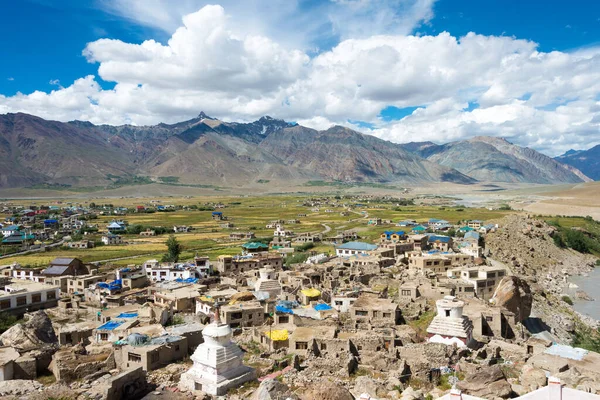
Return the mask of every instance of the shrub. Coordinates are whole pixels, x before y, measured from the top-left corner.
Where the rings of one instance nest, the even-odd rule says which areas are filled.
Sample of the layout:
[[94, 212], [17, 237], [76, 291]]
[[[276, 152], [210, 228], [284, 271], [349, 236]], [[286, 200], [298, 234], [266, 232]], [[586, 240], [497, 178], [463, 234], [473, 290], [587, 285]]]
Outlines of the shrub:
[[572, 306], [573, 304], [573, 303], [572, 299], [568, 296], [564, 295], [566, 296], [562, 296], [562, 300], [566, 303]]

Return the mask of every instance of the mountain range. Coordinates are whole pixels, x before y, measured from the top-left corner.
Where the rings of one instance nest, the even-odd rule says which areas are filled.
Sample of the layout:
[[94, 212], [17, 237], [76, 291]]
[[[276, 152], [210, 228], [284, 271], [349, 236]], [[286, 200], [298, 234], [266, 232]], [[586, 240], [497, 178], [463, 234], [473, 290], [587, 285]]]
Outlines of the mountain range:
[[287, 184], [311, 181], [338, 181], [352, 183], [422, 183], [445, 182], [470, 184], [481, 181], [547, 183], [581, 182], [589, 179], [574, 167], [564, 165], [531, 149], [518, 147], [501, 139], [483, 137], [444, 145], [425, 143], [396, 144], [340, 126], [320, 131], [268, 117], [249, 123], [224, 122], [202, 113], [193, 119], [174, 124], [160, 124], [152, 126], [121, 126], [97, 125], [83, 121], [60, 122], [47, 120], [27, 114], [0, 114], [0, 187], [22, 187], [38, 185], [103, 186], [119, 183], [158, 181], [174, 183], [227, 186], [243, 186], [258, 182]]
[[500, 182], [552, 184], [557, 183], [575, 183], [591, 180], [576, 168], [557, 161], [532, 149], [515, 145], [502, 138], [479, 136], [471, 139], [439, 145], [429, 142], [414, 142], [402, 145], [404, 149], [438, 164], [455, 169], [479, 181]]
[[564, 154], [555, 158], [555, 160], [578, 169], [593, 180], [600, 180], [600, 144], [587, 150], [569, 150]]

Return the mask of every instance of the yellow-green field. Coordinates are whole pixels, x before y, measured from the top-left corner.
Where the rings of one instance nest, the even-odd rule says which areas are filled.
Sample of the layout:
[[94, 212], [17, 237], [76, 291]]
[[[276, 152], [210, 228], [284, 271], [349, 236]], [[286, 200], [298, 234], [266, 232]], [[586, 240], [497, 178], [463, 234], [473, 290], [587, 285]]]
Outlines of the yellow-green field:
[[[265, 227], [272, 220], [284, 220], [299, 219], [301, 224], [285, 224], [286, 228], [295, 232], [324, 232], [327, 225], [331, 230], [331, 236], [342, 230], [355, 229], [364, 241], [374, 241], [385, 229], [395, 229], [394, 225], [372, 226], [366, 224], [369, 218], [380, 218], [397, 222], [404, 219], [412, 219], [423, 222], [431, 218], [445, 219], [453, 223], [463, 220], [472, 219], [490, 220], [499, 218], [511, 211], [490, 210], [482, 208], [468, 208], [429, 206], [406, 206], [398, 207], [393, 204], [371, 201], [359, 207], [353, 206], [349, 216], [342, 216], [343, 207], [321, 206], [318, 213], [301, 204], [309, 197], [295, 196], [273, 196], [265, 197], [175, 198], [160, 199], [160, 204], [191, 205], [201, 206], [207, 203], [224, 203], [226, 207], [219, 210], [234, 224], [234, 228], [220, 228], [221, 221], [212, 220], [212, 211], [180, 210], [174, 212], [134, 213], [123, 216], [102, 215], [89, 222], [97, 224], [102, 232], [112, 219], [125, 219], [130, 225], [161, 226], [171, 229], [175, 225], [186, 225], [194, 228], [191, 233], [180, 233], [175, 235], [183, 247], [182, 259], [192, 258], [195, 253], [208, 256], [213, 260], [223, 254], [238, 254], [244, 241], [229, 241], [230, 232], [253, 231], [258, 238], [270, 238], [274, 231]], [[86, 262], [98, 262], [119, 265], [138, 264], [148, 259], [161, 258], [166, 251], [165, 243], [169, 235], [165, 234], [154, 237], [140, 237], [136, 235], [123, 235], [127, 244], [116, 246], [101, 246], [91, 249], [57, 249], [38, 255], [23, 255], [1, 259], [1, 265], [17, 262], [25, 266], [44, 266], [53, 258], [59, 256], [77, 257]], [[151, 205], [150, 199], [93, 199], [96, 204], [110, 203], [121, 206]], [[333, 246], [320, 244], [314, 250], [322, 252], [333, 252]], [[52, 204], [58, 202], [38, 201], [37, 204]], [[354, 203], [352, 199], [339, 202]], [[90, 236], [98, 240], [100, 234]], [[334, 212], [324, 212], [329, 208]], [[33, 204], [28, 202], [23, 205]]]

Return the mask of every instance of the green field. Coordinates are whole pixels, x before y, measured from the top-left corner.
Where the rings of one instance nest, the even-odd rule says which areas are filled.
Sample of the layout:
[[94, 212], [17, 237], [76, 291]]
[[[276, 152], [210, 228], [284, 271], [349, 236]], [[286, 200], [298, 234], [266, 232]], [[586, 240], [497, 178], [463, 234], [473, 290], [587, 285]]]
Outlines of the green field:
[[[98, 225], [101, 232], [114, 219], [124, 219], [131, 225], [139, 224], [145, 227], [165, 227], [171, 230], [174, 225], [185, 225], [193, 227], [193, 232], [175, 234], [183, 247], [182, 259], [192, 258], [195, 253], [209, 256], [213, 261], [221, 254], [238, 254], [244, 241], [229, 241], [230, 232], [253, 231], [258, 238], [271, 238], [274, 230], [265, 226], [271, 221], [280, 219], [284, 220], [299, 219], [300, 224], [285, 224], [286, 228], [297, 233], [310, 232], [324, 232], [328, 225], [333, 235], [342, 230], [355, 229], [363, 241], [375, 241], [384, 229], [397, 229], [394, 224], [379, 226], [366, 225], [369, 218], [397, 221], [405, 219], [413, 219], [423, 223], [430, 218], [445, 219], [453, 223], [463, 220], [472, 219], [490, 220], [499, 218], [512, 211], [489, 210], [484, 208], [447, 207], [410, 205], [397, 207], [393, 202], [372, 200], [362, 201], [359, 207], [356, 199], [338, 199], [339, 206], [323, 205], [318, 212], [312, 211], [312, 207], [303, 205], [309, 196], [271, 196], [267, 197], [180, 198], [169, 198], [159, 199], [161, 204], [204, 206], [208, 204], [223, 203], [226, 207], [219, 210], [234, 224], [234, 228], [220, 228], [221, 221], [212, 220], [212, 211], [180, 210], [172, 212], [132, 213], [122, 216], [101, 215], [90, 222]], [[17, 262], [25, 266], [44, 266], [53, 258], [59, 256], [79, 257], [86, 262], [108, 262], [117, 265], [137, 264], [152, 258], [160, 259], [166, 251], [165, 243], [169, 235], [165, 234], [154, 237], [141, 237], [137, 235], [123, 235], [127, 244], [116, 246], [101, 246], [91, 249], [57, 249], [38, 255], [24, 255], [2, 259], [1, 264]], [[93, 199], [96, 204], [111, 204], [127, 207], [152, 204], [150, 199]], [[333, 253], [333, 246], [321, 244], [312, 250]], [[342, 216], [343, 202], [351, 207], [350, 215]], [[99, 240], [101, 233], [88, 236], [93, 240]]]

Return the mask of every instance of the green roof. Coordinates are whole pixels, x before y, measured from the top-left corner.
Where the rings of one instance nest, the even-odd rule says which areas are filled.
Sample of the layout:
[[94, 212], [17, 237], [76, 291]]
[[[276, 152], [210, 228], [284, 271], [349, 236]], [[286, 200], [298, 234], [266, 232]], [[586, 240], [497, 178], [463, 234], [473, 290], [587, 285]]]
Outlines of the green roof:
[[260, 248], [268, 249], [268, 245], [263, 244], [265, 243], [257, 242], [249, 242], [242, 245], [243, 248], [248, 249], [262, 249]]

